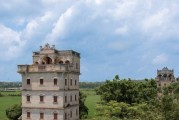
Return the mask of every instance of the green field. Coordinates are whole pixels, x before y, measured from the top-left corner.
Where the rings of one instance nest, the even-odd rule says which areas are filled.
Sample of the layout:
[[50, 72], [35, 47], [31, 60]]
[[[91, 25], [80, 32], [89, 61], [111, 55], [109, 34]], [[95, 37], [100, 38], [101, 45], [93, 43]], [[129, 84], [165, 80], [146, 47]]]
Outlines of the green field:
[[[21, 96], [8, 96], [6, 95], [13, 94], [19, 94], [20, 92], [18, 91], [16, 92], [1, 92], [4, 96], [5, 97], [0, 97], [0, 120], [8, 120], [5, 114], [6, 109], [14, 105], [15, 104], [20, 104], [21, 100]], [[96, 111], [95, 107], [96, 103], [100, 101], [100, 97], [98, 94], [97, 96], [94, 90], [86, 90], [82, 89], [84, 90], [79, 90], [81, 91], [87, 95], [87, 97], [85, 103], [89, 110], [88, 113], [89, 111], [88, 116], [88, 118], [94, 118], [95, 116]]]
[[0, 120], [8, 120], [5, 114], [6, 109], [10, 107], [15, 104], [20, 104], [21, 100], [21, 97], [19, 96], [3, 96], [5, 97], [0, 97]]
[[94, 90], [86, 90], [82, 89], [84, 90], [80, 90], [87, 95], [87, 97], [85, 103], [89, 110], [88, 113], [88, 118], [94, 118], [96, 114], [96, 108], [95, 110], [96, 103], [100, 101], [100, 97], [98, 94], [97, 96]]

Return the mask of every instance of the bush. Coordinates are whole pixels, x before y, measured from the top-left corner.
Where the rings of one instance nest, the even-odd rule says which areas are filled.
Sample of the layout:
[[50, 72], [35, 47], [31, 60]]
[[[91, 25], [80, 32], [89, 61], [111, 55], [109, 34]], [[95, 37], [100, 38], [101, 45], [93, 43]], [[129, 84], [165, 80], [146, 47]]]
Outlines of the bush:
[[15, 105], [11, 107], [6, 110], [6, 115], [9, 119], [10, 120], [18, 120], [18, 119], [21, 115], [22, 113], [21, 106], [16, 104], [17, 105]]

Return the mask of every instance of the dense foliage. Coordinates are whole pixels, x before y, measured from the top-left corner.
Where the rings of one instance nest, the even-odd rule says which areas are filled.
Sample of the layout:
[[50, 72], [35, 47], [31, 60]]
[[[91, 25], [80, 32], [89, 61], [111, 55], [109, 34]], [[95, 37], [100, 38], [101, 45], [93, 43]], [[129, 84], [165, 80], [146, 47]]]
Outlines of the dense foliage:
[[102, 85], [97, 89], [96, 90], [97, 94], [101, 95], [102, 99], [107, 102], [114, 100], [118, 102], [124, 102], [130, 104], [134, 103], [138, 103], [146, 101], [149, 101], [156, 98], [157, 92], [157, 88], [156, 84], [154, 80], [147, 80], [143, 82], [137, 82], [130, 80], [119, 80], [119, 79], [115, 77], [113, 80], [108, 80]]
[[81, 92], [79, 92], [80, 99], [79, 100], [79, 107], [80, 119], [83, 118], [87, 118], [88, 113], [88, 109], [85, 105], [85, 100], [87, 96], [83, 93]]
[[102, 119], [105, 120], [126, 120], [130, 119], [135, 120], [142, 120], [140, 119], [149, 120], [179, 120], [179, 107], [178, 103], [179, 95], [179, 83], [175, 83], [160, 90], [160, 92], [163, 95], [159, 98], [157, 94], [158, 89], [157, 88], [155, 80], [151, 79], [152, 80], [146, 80], [141, 82], [137, 82], [129, 80], [120, 80], [118, 76], [117, 76], [112, 80], [108, 80], [95, 91], [100, 95], [101, 95], [102, 101], [102, 102], [98, 104], [96, 108], [98, 112], [97, 112], [98, 117], [96, 119], [97, 120], [99, 116], [104, 118]]
[[11, 107], [6, 110], [6, 115], [9, 119], [10, 120], [19, 120], [17, 119], [21, 116], [22, 112], [21, 107], [20, 105], [15, 105]]

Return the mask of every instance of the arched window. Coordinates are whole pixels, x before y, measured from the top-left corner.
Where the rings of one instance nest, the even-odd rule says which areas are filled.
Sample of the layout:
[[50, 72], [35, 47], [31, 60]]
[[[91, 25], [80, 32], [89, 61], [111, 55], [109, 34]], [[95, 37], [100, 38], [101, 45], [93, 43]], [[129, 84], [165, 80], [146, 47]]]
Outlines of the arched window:
[[46, 57], [42, 60], [44, 60], [46, 64], [52, 64], [52, 59], [50, 57]]
[[69, 64], [70, 62], [71, 61], [67, 60], [66, 59], [65, 64]]
[[63, 64], [63, 61], [59, 61], [59, 64]]

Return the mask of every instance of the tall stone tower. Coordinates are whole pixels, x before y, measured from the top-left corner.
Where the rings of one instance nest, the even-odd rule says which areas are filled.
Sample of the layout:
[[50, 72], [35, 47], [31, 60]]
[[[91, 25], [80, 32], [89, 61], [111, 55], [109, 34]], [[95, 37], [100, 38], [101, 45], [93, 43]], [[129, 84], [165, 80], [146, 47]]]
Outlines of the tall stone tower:
[[175, 82], [174, 71], [175, 70], [170, 70], [166, 67], [165, 67], [161, 70], [157, 70], [157, 74], [156, 79], [157, 83], [157, 87], [163, 87], [168, 85], [173, 82]]
[[80, 53], [70, 50], [55, 50], [55, 46], [51, 46], [47, 43], [44, 47], [40, 47], [40, 51], [33, 52], [33, 65], [18, 65], [18, 71], [22, 76], [22, 120], [79, 120], [79, 86], [80, 64]]

